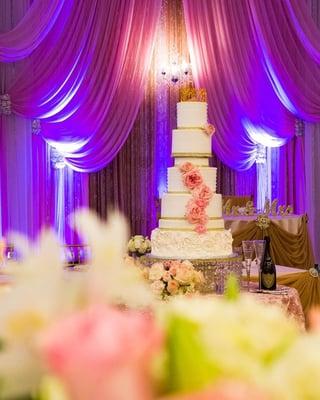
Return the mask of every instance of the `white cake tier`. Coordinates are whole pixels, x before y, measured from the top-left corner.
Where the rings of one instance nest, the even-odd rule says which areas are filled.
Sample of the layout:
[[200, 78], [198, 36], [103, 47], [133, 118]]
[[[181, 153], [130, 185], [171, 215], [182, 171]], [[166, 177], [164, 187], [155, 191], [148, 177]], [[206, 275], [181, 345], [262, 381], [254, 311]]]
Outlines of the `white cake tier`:
[[[178, 219], [171, 218], [167, 219], [160, 219], [159, 222], [159, 227], [160, 229], [169, 230], [194, 231], [195, 225], [189, 223], [185, 218], [181, 219]], [[209, 220], [206, 226], [208, 231], [209, 230], [219, 230], [224, 229], [224, 220], [221, 218], [217, 218], [215, 219], [209, 219]]]
[[177, 156], [186, 154], [190, 155], [194, 154], [198, 155], [202, 157], [211, 157], [211, 137], [206, 134], [203, 129], [174, 129], [172, 137], [172, 153], [174, 157]]
[[[161, 202], [161, 218], [172, 218], [177, 219], [185, 217], [186, 210], [186, 206], [188, 202], [192, 197], [192, 195], [188, 193], [164, 193]], [[221, 194], [214, 194], [209, 204], [206, 209], [206, 214], [211, 218], [221, 218], [222, 214], [222, 198]]]
[[177, 128], [200, 128], [207, 124], [207, 102], [193, 102], [179, 102], [177, 105]]
[[[184, 192], [189, 193], [189, 189], [185, 187], [182, 178], [182, 174], [178, 167], [171, 167], [167, 169], [167, 182], [168, 192]], [[205, 184], [209, 186], [215, 193], [216, 190], [216, 179], [217, 169], [212, 167], [199, 167], [199, 169]]]
[[186, 162], [189, 162], [197, 166], [209, 166], [209, 161], [207, 157], [206, 158], [198, 157], [175, 157], [175, 166], [178, 166]]
[[165, 258], [190, 259], [202, 259], [218, 257], [226, 257], [232, 254], [232, 236], [230, 231], [225, 230], [209, 231], [204, 234], [199, 234], [193, 231], [176, 231], [157, 229], [153, 230], [151, 235], [152, 251], [153, 256]]

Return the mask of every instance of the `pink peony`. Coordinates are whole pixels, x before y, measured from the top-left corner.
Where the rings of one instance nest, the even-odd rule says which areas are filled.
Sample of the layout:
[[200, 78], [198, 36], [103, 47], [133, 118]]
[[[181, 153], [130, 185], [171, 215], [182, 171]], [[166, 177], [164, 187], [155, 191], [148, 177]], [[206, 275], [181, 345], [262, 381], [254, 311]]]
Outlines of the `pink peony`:
[[188, 189], [192, 190], [195, 188], [199, 187], [203, 183], [203, 179], [200, 173], [199, 169], [196, 168], [184, 174], [182, 178], [184, 184]]
[[210, 187], [204, 184], [200, 186], [196, 188], [195, 188], [192, 194], [195, 199], [202, 200], [206, 203], [206, 207], [208, 205], [213, 196], [213, 192], [210, 188]]
[[195, 167], [191, 162], [186, 162], [182, 164], [181, 164], [179, 168], [180, 172], [185, 173], [192, 171]]
[[200, 234], [208, 233], [207, 232], [207, 227], [205, 225], [201, 224], [197, 224], [195, 228], [195, 231]]
[[162, 342], [161, 334], [151, 316], [140, 312], [116, 309], [110, 306], [96, 305], [84, 311], [76, 313], [59, 322], [45, 333], [42, 339], [42, 350], [45, 361], [50, 370], [59, 378], [64, 385], [71, 399], [76, 400], [86, 400], [91, 399], [100, 400], [111, 399], [126, 400], [130, 392], [130, 399], [136, 400], [153, 398], [150, 376], [150, 363], [153, 356], [160, 347]]
[[167, 289], [168, 292], [172, 295], [176, 294], [178, 291], [179, 287], [179, 283], [177, 281], [173, 280], [169, 281], [171, 282], [168, 282]]

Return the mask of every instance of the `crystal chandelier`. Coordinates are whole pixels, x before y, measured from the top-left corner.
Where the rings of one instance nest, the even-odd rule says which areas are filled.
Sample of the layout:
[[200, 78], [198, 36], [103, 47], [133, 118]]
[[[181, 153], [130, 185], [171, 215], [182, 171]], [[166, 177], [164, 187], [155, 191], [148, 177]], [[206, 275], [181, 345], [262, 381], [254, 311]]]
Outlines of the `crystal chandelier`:
[[160, 68], [160, 74], [162, 78], [162, 80], [167, 82], [168, 83], [178, 84], [183, 84], [187, 82], [191, 79], [191, 69], [190, 64], [189, 64], [184, 60], [180, 63], [174, 61], [170, 64], [162, 64]]

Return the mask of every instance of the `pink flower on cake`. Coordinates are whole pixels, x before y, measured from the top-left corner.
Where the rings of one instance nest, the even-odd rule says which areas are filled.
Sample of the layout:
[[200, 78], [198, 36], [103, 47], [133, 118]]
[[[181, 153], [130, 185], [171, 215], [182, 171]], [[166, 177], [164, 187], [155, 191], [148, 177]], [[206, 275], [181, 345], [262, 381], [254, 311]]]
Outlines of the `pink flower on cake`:
[[60, 379], [69, 395], [70, 399], [76, 400], [101, 399], [125, 399], [128, 395], [128, 387], [130, 387], [130, 400], [153, 399], [150, 365], [153, 356], [161, 346], [162, 340], [162, 335], [149, 315], [133, 311], [118, 310], [108, 306], [98, 305], [81, 312], [76, 313], [60, 321], [46, 332], [42, 340], [41, 346], [47, 366]]
[[184, 173], [182, 178], [183, 180], [184, 185], [189, 189], [192, 190], [198, 187], [203, 184], [203, 179], [198, 168], [194, 168], [194, 169], [188, 172]]
[[189, 172], [195, 168], [195, 166], [190, 162], [186, 162], [182, 164], [181, 164], [179, 168], [180, 172], [185, 173]]
[[189, 223], [194, 224], [199, 223], [204, 220], [205, 216], [204, 208], [203, 207], [199, 207], [196, 202], [193, 199], [189, 201], [187, 205], [186, 216]]
[[195, 201], [196, 205], [203, 209], [207, 206], [208, 203], [205, 201], [201, 199], [195, 199]]
[[195, 231], [200, 234], [203, 234], [207, 232], [207, 229], [205, 225], [201, 224], [197, 224], [195, 228]]
[[207, 135], [211, 137], [215, 132], [216, 129], [215, 129], [214, 125], [213, 125], [209, 123], [208, 123], [203, 126], [203, 129]]
[[207, 206], [213, 196], [213, 192], [211, 188], [205, 184], [203, 184], [193, 190], [192, 194], [194, 198], [200, 199], [203, 200]]

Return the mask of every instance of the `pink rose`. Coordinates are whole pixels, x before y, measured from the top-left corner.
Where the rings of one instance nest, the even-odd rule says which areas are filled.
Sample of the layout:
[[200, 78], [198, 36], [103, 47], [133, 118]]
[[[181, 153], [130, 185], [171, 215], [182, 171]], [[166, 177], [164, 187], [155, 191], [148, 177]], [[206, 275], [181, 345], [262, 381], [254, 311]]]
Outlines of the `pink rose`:
[[196, 188], [195, 188], [192, 194], [194, 198], [201, 200], [202, 200], [208, 205], [213, 196], [213, 192], [210, 188], [210, 187], [204, 184], [200, 186]]
[[179, 283], [177, 281], [173, 280], [169, 281], [171, 282], [168, 282], [167, 289], [168, 292], [172, 295], [176, 294], [178, 291], [179, 287]]
[[171, 266], [169, 271], [172, 276], [175, 276], [177, 271], [177, 268], [175, 266]]
[[153, 357], [162, 344], [162, 336], [151, 316], [140, 312], [119, 310], [109, 306], [97, 305], [87, 309], [73, 314], [60, 321], [43, 334], [41, 345], [42, 352], [47, 368], [61, 380], [71, 400], [106, 399], [114, 399], [123, 400], [128, 398], [128, 387], [130, 387], [130, 400], [153, 399], [150, 365]]
[[195, 199], [195, 202], [197, 206], [203, 209], [205, 209], [208, 204], [207, 202], [201, 199]]
[[191, 190], [198, 187], [203, 184], [203, 179], [200, 173], [199, 169], [196, 169], [196, 168], [184, 174], [182, 178], [184, 184], [187, 188]]
[[203, 126], [203, 129], [208, 136], [212, 136], [215, 132], [216, 129], [215, 128], [212, 124], [208, 123]]
[[189, 268], [186, 266], [182, 265], [177, 271], [176, 278], [177, 281], [182, 284], [189, 284], [192, 282], [193, 278], [194, 270]]
[[194, 164], [193, 164], [190, 162], [186, 162], [182, 164], [181, 164], [179, 168], [180, 172], [185, 173], [189, 172], [195, 168]]
[[207, 220], [207, 217], [203, 208], [199, 207], [194, 200], [190, 200], [187, 205], [187, 209], [186, 216], [189, 223], [194, 224], [200, 223], [201, 224], [205, 224]]
[[198, 234], [202, 234], [207, 233], [207, 229], [205, 225], [201, 224], [197, 224], [195, 228], [195, 230]]
[[167, 271], [163, 274], [162, 279], [164, 282], [168, 282], [173, 279], [172, 278], [172, 277], [169, 271]]

